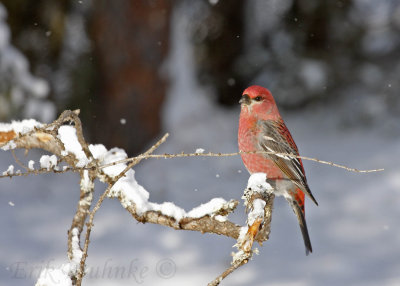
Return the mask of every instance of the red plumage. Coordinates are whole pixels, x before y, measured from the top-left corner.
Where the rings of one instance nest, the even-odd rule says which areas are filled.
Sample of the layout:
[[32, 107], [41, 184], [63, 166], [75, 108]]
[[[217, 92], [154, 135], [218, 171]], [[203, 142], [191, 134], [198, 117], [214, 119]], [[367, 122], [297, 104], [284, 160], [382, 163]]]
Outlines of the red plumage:
[[283, 121], [280, 115], [274, 99], [268, 89], [258, 86], [251, 86], [244, 91], [240, 101], [241, 105], [241, 110], [239, 122], [238, 139], [239, 150], [245, 152], [261, 151], [264, 152], [273, 152], [276, 154], [244, 153], [240, 154], [247, 169], [251, 174], [261, 172], [267, 174], [268, 182], [276, 189], [276, 195], [280, 195], [284, 196], [291, 206], [298, 219], [302, 233], [306, 249], [306, 253], [312, 252], [311, 244], [305, 219], [304, 207], [305, 193], [317, 204], [317, 203], [311, 192], [307, 182], [303, 165], [301, 159], [283, 155], [284, 154], [299, 155], [298, 149], [289, 131]]

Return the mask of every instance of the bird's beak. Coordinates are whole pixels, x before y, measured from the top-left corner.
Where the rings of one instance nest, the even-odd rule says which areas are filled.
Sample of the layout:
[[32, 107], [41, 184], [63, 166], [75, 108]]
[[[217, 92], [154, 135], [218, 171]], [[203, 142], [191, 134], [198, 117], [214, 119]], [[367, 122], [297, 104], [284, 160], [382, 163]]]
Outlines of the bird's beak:
[[250, 104], [251, 101], [249, 95], [247, 94], [243, 94], [241, 99], [239, 101], [240, 104], [246, 104], [246, 105]]

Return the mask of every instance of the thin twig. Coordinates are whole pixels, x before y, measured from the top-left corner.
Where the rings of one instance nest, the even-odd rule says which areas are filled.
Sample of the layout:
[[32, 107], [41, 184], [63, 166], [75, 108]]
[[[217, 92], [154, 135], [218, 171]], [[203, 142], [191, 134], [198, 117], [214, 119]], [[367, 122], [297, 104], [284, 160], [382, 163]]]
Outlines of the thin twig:
[[215, 153], [211, 152], [205, 153], [186, 153], [170, 154], [166, 153], [162, 154], [140, 155], [136, 157], [129, 158], [100, 166], [99, 168], [104, 168], [115, 165], [128, 162], [139, 159], [139, 160], [153, 158], [162, 159], [189, 157], [228, 157], [237, 156], [243, 154], [263, 154], [274, 155], [287, 156], [293, 158], [298, 158], [332, 166], [344, 169], [348, 171], [360, 173], [367, 173], [384, 171], [384, 168], [376, 169], [364, 170], [360, 170], [355, 168], [351, 168], [346, 166], [331, 162], [309, 157], [285, 153], [272, 152], [262, 151], [239, 151], [241, 152], [227, 153]]
[[107, 196], [109, 192], [113, 185], [109, 185], [109, 186], [106, 190], [100, 197], [92, 211], [89, 214], [89, 219], [87, 224], [86, 225], [87, 227], [85, 237], [85, 241], [82, 256], [80, 263], [80, 267], [78, 272], [76, 276], [76, 284], [77, 286], [81, 286], [82, 280], [85, 273], [85, 264], [88, 254], [88, 249], [90, 241], [90, 236], [93, 225], [94, 216], [100, 207], [102, 203]]
[[[143, 154], [136, 157], [131, 164], [129, 164], [127, 168], [124, 170], [124, 174], [131, 168], [142, 160], [152, 155], [150, 154], [156, 150], [161, 144], [165, 142], [169, 135], [169, 133], [166, 133], [161, 139], [148, 150], [144, 153]], [[101, 169], [101, 166], [100, 167]]]
[[21, 162], [18, 158], [15, 153], [15, 150], [12, 149], [11, 152], [13, 157], [17, 164], [21, 166], [23, 168], [28, 171], [29, 169], [28, 167]]
[[250, 260], [252, 256], [252, 252], [248, 252], [244, 258], [236, 263], [233, 264], [228, 268], [220, 275], [211, 282], [207, 284], [209, 285], [207, 286], [216, 286], [220, 284], [223, 279], [224, 279], [233, 272], [237, 269], [245, 264], [247, 264], [249, 260]]
[[27, 172], [16, 172], [12, 174], [10, 174], [0, 175], [0, 179], [3, 178], [8, 177], [10, 178], [14, 177], [18, 177], [27, 176], [32, 174], [36, 175], [40, 174], [51, 173], [60, 174], [65, 173], [71, 171], [77, 172], [82, 170], [82, 168], [75, 168], [67, 167], [67, 168], [59, 170], [53, 169], [55, 168], [48, 170], [50, 169], [45, 168], [30, 170]]

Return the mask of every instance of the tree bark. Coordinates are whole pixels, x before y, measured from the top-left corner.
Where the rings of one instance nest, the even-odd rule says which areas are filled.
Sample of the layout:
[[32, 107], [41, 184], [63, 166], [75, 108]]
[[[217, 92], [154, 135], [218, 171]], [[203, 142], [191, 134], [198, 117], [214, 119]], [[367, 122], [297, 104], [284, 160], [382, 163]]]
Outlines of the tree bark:
[[92, 122], [92, 130], [97, 141], [105, 143], [108, 147], [119, 146], [131, 153], [137, 153], [159, 133], [161, 128], [160, 113], [166, 90], [166, 84], [160, 75], [160, 68], [168, 51], [169, 23], [172, 1], [142, 1], [107, 1], [103, 0], [95, 2], [90, 29], [94, 43], [94, 52], [97, 59], [98, 67], [99, 85], [94, 102], [96, 118]]

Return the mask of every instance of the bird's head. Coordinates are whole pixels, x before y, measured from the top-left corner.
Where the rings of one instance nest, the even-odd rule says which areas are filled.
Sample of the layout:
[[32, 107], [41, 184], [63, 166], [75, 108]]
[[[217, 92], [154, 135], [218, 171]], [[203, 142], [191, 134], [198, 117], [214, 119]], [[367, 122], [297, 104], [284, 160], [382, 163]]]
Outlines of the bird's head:
[[244, 90], [242, 97], [239, 102], [241, 106], [242, 111], [260, 115], [262, 117], [269, 117], [279, 113], [274, 99], [272, 95], [269, 90], [261, 86], [253, 85]]

